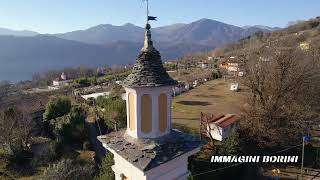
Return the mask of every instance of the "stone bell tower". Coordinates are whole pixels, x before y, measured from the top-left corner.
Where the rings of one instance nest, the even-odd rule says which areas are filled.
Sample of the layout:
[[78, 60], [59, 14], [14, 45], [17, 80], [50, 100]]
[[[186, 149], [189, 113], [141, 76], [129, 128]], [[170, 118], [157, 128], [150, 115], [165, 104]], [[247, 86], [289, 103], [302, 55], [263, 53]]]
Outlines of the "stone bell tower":
[[150, 25], [147, 23], [146, 28], [144, 46], [141, 50], [131, 73], [124, 82], [123, 85], [125, 87], [127, 98], [127, 133], [133, 137], [138, 138], [156, 138], [169, 133], [171, 128], [171, 116], [172, 86], [176, 84], [176, 81], [169, 76], [162, 64], [160, 53], [153, 47], [153, 43], [151, 37]]
[[[188, 167], [188, 157], [198, 152], [202, 144], [197, 138], [177, 130], [172, 129], [171, 123], [172, 88], [177, 82], [169, 76], [162, 64], [160, 53], [154, 48], [151, 37], [151, 25], [146, 23], [144, 45], [137, 58], [131, 74], [125, 80], [122, 84], [126, 91], [127, 101], [127, 128], [98, 137], [103, 146], [113, 154], [115, 163], [112, 167], [116, 180], [186, 180], [189, 174]], [[148, 20], [154, 18], [148, 16]]]

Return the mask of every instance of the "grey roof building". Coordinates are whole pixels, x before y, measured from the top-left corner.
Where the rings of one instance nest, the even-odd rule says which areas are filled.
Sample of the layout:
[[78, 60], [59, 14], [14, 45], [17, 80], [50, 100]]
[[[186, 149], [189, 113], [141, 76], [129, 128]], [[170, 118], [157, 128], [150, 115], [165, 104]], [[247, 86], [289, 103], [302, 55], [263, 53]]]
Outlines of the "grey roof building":
[[123, 86], [128, 87], [150, 87], [171, 86], [177, 84], [177, 82], [171, 78], [164, 67], [162, 63], [160, 54], [158, 50], [154, 48], [153, 43], [151, 37], [151, 32], [150, 30], [151, 26], [147, 23], [146, 28], [144, 46], [141, 50], [137, 58], [135, 63], [131, 74], [127, 77], [123, 83]]

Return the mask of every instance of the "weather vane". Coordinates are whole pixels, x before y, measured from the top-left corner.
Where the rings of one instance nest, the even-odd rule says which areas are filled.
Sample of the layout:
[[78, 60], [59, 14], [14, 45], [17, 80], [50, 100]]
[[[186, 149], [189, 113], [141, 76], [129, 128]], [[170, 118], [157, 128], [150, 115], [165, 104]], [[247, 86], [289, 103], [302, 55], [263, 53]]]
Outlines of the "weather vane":
[[146, 2], [147, 6], [147, 25], [149, 21], [152, 20], [156, 21], [157, 19], [158, 18], [154, 16], [150, 16], [149, 13], [149, 0], [143, 0]]

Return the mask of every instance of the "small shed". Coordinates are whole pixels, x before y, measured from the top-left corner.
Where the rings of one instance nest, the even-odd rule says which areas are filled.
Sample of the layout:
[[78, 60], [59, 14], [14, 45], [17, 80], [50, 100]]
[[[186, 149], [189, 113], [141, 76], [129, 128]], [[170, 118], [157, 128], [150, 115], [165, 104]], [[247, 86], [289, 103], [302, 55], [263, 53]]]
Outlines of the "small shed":
[[233, 134], [238, 128], [239, 127], [238, 118], [233, 114], [226, 114], [214, 119], [207, 124], [207, 136], [210, 137], [210, 136], [214, 139], [220, 141], [221, 141], [226, 138]]

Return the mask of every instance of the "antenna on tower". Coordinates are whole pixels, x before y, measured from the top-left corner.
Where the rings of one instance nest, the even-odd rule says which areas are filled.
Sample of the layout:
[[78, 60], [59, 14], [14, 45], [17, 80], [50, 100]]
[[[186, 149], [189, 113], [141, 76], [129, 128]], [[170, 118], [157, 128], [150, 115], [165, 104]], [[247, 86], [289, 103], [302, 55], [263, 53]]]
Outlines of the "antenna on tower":
[[157, 19], [158, 18], [154, 16], [150, 16], [149, 13], [149, 0], [143, 0], [146, 2], [146, 6], [147, 20], [147, 25], [151, 19], [152, 20], [156, 21]]
[[147, 20], [148, 22], [149, 12], [149, 0], [146, 0], [146, 2], [147, 8], [146, 6], [147, 10]]
[[154, 50], [153, 43], [151, 37], [151, 33], [150, 28], [151, 30], [151, 25], [149, 23], [150, 20], [156, 20], [157, 17], [151, 16], [149, 16], [149, 0], [143, 0], [146, 2], [147, 8], [146, 7], [147, 11], [147, 20], [145, 28], [146, 29], [145, 33], [144, 48], [143, 46], [142, 51], [150, 51]]

